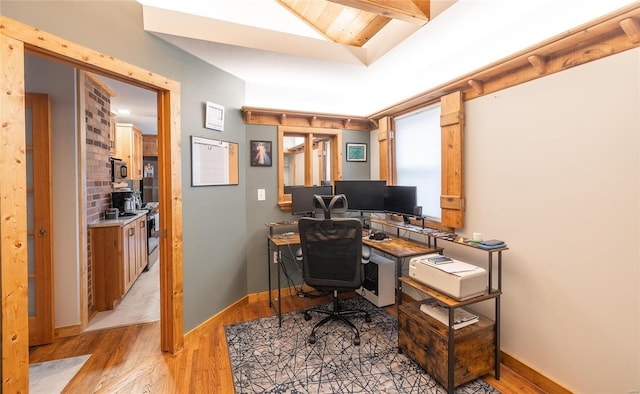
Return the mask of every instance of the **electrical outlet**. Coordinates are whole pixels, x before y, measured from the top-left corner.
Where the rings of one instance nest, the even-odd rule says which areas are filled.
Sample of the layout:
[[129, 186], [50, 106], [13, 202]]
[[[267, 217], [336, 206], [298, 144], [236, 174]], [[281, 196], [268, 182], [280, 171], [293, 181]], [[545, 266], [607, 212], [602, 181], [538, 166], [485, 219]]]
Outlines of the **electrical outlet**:
[[265, 201], [266, 197], [265, 189], [257, 189], [258, 202], [259, 201]]

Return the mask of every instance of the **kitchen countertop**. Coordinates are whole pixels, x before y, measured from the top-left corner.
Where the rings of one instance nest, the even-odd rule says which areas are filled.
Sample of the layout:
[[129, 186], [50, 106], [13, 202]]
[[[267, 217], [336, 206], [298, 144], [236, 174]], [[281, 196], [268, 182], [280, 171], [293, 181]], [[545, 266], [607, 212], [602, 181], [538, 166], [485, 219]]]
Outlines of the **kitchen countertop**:
[[88, 227], [91, 228], [104, 227], [123, 226], [147, 214], [149, 210], [137, 210], [136, 215], [126, 216], [122, 216], [117, 219], [100, 220], [96, 222], [89, 224]]

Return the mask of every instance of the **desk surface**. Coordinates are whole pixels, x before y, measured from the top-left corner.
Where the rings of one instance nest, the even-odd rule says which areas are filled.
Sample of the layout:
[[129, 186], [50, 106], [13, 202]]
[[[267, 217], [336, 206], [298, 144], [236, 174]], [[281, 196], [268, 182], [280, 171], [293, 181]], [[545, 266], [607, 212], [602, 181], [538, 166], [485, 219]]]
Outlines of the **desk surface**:
[[477, 242], [475, 242], [470, 239], [459, 236], [454, 233], [449, 233], [428, 228], [423, 228], [413, 225], [405, 225], [404, 223], [372, 218], [370, 223], [376, 223], [385, 226], [389, 226], [396, 229], [409, 231], [418, 234], [423, 234], [435, 240], [439, 240], [440, 239], [469, 247], [486, 251], [491, 253], [496, 252], [500, 252], [509, 249], [506, 245], [502, 247], [497, 247], [489, 248], [480, 246]]
[[[403, 258], [439, 252], [442, 248], [438, 248], [430, 247], [423, 243], [416, 241], [393, 236], [389, 239], [380, 241], [372, 240], [367, 237], [363, 237], [363, 244], [397, 258]], [[279, 247], [291, 245], [296, 245], [300, 243], [300, 238], [298, 232], [284, 236], [280, 234], [269, 236], [269, 239], [274, 245]]]
[[271, 242], [276, 246], [281, 247], [281, 246], [294, 245], [300, 244], [300, 240], [299, 233], [296, 232], [290, 235], [281, 235], [283, 234], [273, 235], [268, 237]]
[[387, 254], [391, 255], [397, 258], [403, 258], [439, 252], [443, 248], [438, 248], [430, 247], [423, 243], [416, 241], [393, 236], [389, 239], [379, 241], [370, 239], [367, 237], [363, 239], [363, 244]]

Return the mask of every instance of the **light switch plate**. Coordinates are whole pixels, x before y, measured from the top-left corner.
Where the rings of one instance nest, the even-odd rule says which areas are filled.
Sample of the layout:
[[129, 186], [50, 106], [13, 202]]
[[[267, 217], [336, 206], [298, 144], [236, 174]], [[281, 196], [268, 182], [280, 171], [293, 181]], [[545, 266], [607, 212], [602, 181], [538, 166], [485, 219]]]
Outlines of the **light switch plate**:
[[258, 202], [259, 201], [265, 201], [266, 197], [265, 189], [257, 189]]

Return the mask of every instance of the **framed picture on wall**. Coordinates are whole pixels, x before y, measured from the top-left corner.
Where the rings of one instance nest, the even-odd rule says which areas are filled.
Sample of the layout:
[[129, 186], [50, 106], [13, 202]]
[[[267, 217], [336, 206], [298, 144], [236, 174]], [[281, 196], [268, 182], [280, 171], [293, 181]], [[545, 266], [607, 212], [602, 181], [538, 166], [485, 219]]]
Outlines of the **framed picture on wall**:
[[259, 141], [251, 140], [250, 143], [250, 165], [258, 167], [272, 167], [272, 141]]
[[347, 152], [346, 157], [348, 162], [367, 162], [367, 143], [346, 143], [346, 150]]

